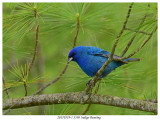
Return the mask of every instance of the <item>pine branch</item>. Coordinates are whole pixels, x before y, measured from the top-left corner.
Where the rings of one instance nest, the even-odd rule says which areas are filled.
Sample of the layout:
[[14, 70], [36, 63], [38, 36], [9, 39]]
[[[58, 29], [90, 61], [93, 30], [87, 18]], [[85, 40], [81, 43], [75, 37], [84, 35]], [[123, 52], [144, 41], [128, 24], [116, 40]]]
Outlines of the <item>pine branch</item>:
[[3, 110], [20, 108], [36, 106], [43, 105], [62, 104], [81, 104], [82, 94], [86, 102], [84, 103], [87, 104], [92, 104], [107, 105], [119, 107], [131, 109], [143, 111], [157, 113], [157, 103], [149, 102], [148, 101], [132, 99], [120, 97], [114, 96], [103, 95], [91, 94], [90, 96], [90, 100], [87, 100], [89, 96], [90, 95], [85, 95], [82, 93], [84, 92], [74, 92], [70, 93], [64, 93], [50, 94], [44, 95], [26, 96], [26, 97], [10, 99], [3, 103]]
[[[122, 54], [121, 57], [123, 57], [128, 50], [129, 48], [132, 44], [134, 40], [137, 35], [137, 32], [138, 34], [140, 27], [134, 34], [133, 36], [127, 45]], [[141, 26], [143, 24], [146, 18], [146, 15], [145, 15], [142, 20], [140, 24], [138, 25]], [[126, 29], [126, 28], [125, 27], [125, 29]]]
[[119, 40], [125, 29], [127, 24], [128, 20], [129, 19], [132, 8], [132, 7], [134, 3], [131, 3], [131, 5], [129, 7], [127, 15], [125, 21], [121, 30], [118, 36], [117, 37], [115, 42], [112, 48], [112, 49], [111, 53], [110, 58], [113, 58], [114, 53]]
[[149, 36], [138, 49], [137, 47], [137, 50], [136, 50], [132, 53], [129, 55], [125, 57], [120, 58], [123, 60], [131, 57], [140, 51], [146, 44], [147, 42], [148, 44], [148, 42], [151, 38], [152, 37], [154, 32], [157, 30], [157, 25], [153, 30]]
[[25, 92], [25, 96], [27, 96], [28, 92], [26, 82], [27, 81], [23, 81], [24, 85]]
[[[36, 8], [34, 8], [34, 15], [36, 23], [36, 32], [35, 45], [33, 57], [31, 63], [30, 63], [26, 72], [27, 73], [22, 76], [25, 78], [25, 80], [30, 71], [35, 61], [35, 60], [37, 53], [39, 38], [39, 26], [37, 12]], [[28, 92], [27, 90], [27, 87], [26, 80], [22, 81], [24, 82], [25, 94], [26, 97]]]
[[38, 44], [39, 40], [39, 25], [38, 20], [37, 11], [35, 7], [34, 9], [34, 16], [36, 20], [36, 38], [35, 43], [34, 54], [31, 62], [29, 66], [28, 72], [27, 72], [28, 74], [35, 60], [37, 53]]
[[142, 31], [136, 30], [132, 30], [134, 29], [128, 28], [126, 26], [125, 30], [133, 31], [133, 32], [137, 33], [141, 33], [146, 35], [150, 35], [150, 33]]
[[109, 64], [113, 59], [113, 56], [117, 45], [120, 38], [124, 31], [127, 24], [128, 20], [130, 16], [131, 11], [133, 4], [132, 2], [131, 5], [129, 7], [127, 15], [122, 28], [116, 39], [114, 44], [112, 48], [112, 50], [108, 59], [98, 71], [95, 76], [94, 76], [90, 82], [91, 86], [92, 87], [88, 86], [87, 87], [85, 90], [86, 93], [88, 93], [92, 88], [95, 84], [102, 73]]
[[8, 88], [6, 88], [6, 85], [4, 77], [2, 77], [3, 79], [3, 83], [4, 89], [7, 89], [5, 91], [8, 97], [9, 98], [10, 98], [9, 95]]
[[[39, 93], [41, 92], [46, 88], [60, 79], [61, 77], [66, 71], [68, 67], [68, 63], [67, 63], [64, 68], [63, 70], [59, 75], [59, 76], [52, 81], [47, 84], [43, 86], [37, 91], [32, 95], [40, 94]], [[76, 33], [73, 44], [73, 49], [76, 45], [79, 32], [80, 25], [79, 14], [78, 12], [77, 17], [77, 22]]]
[[79, 13], [77, 13], [76, 17], [77, 15], [77, 21], [76, 34], [74, 40], [73, 48], [76, 47], [77, 40], [79, 32], [80, 26]]
[[60, 79], [61, 77], [66, 71], [68, 67], [68, 62], [65, 67], [58, 77], [54, 79], [54, 80], [47, 84], [43, 86], [37, 91], [32, 95], [34, 95], [38, 94], [44, 90], [46, 88]]
[[83, 115], [85, 115], [89, 110], [92, 104], [88, 104], [87, 108], [86, 108], [82, 114]]
[[[82, 114], [83, 115], [85, 115], [87, 113], [91, 106], [91, 104], [88, 104], [87, 108], [86, 108]], [[97, 94], [101, 83], [101, 81], [100, 79], [97, 87], [94, 93], [95, 94]]]
[[34, 63], [37, 53], [38, 46], [39, 38], [39, 25], [38, 20], [37, 11], [35, 7], [34, 9], [34, 15], [36, 23], [36, 32], [35, 41], [35, 45], [33, 57], [31, 63], [29, 65], [28, 69], [26, 73], [27, 76], [30, 70], [31, 70], [32, 66]]

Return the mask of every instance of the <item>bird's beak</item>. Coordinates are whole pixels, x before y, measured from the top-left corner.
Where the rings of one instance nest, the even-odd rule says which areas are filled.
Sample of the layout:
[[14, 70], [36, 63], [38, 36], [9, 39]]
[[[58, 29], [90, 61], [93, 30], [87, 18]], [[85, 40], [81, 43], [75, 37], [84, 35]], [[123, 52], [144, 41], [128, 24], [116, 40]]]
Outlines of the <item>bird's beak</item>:
[[71, 58], [68, 58], [68, 63], [70, 63], [73, 59], [73, 57], [69, 57]]

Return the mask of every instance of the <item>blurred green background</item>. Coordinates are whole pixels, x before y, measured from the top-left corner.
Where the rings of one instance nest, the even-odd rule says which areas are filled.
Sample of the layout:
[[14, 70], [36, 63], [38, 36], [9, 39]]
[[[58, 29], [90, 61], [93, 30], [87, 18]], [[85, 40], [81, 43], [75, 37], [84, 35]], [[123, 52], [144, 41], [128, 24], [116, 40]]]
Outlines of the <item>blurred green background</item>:
[[[39, 24], [39, 34], [38, 55], [36, 56], [36, 60], [29, 74], [27, 81], [28, 95], [32, 95], [36, 91], [43, 85], [48, 83], [58, 76], [66, 65], [68, 54], [72, 48], [74, 39], [76, 32], [77, 18], [76, 16], [78, 12], [80, 16], [80, 30], [77, 41], [77, 46], [83, 45], [84, 46], [96, 46], [108, 51], [111, 51], [114, 42], [123, 25], [130, 3], [3, 3], [3, 76], [6, 87], [10, 89], [8, 90], [10, 98], [23, 97], [25, 93], [23, 84], [16, 75], [15, 68], [22, 67], [24, 68], [27, 63], [31, 61], [33, 56], [35, 43], [35, 28], [34, 7], [37, 11]], [[98, 94], [102, 94], [137, 99], [157, 99], [157, 32], [155, 32], [151, 39], [141, 51], [134, 56], [142, 59], [140, 62], [130, 63], [121, 67], [110, 73], [107, 77], [103, 79], [99, 89]], [[140, 28], [140, 30], [150, 33], [157, 24], [157, 3], [134, 3], [127, 25], [132, 31], [125, 30], [114, 53], [120, 56], [126, 45], [131, 39], [134, 34], [134, 31]], [[75, 62], [71, 62], [66, 72], [59, 81], [53, 84], [44, 90], [42, 94], [48, 94], [83, 91], [85, 88], [87, 83], [91, 78], [86, 75]], [[48, 115], [80, 115], [86, 109], [87, 105], [70, 104], [58, 105], [48, 105], [11, 110], [11, 111], [6, 114], [17, 115], [39, 115], [43, 114]], [[153, 113], [103, 105], [91, 105], [90, 110], [85, 114], [90, 115], [152, 115]], [[144, 34], [139, 33], [128, 51], [126, 55], [128, 55], [139, 47], [148, 36]], [[146, 20], [140, 27], [139, 24], [146, 14]], [[5, 90], [3, 94], [3, 101], [8, 99]]]

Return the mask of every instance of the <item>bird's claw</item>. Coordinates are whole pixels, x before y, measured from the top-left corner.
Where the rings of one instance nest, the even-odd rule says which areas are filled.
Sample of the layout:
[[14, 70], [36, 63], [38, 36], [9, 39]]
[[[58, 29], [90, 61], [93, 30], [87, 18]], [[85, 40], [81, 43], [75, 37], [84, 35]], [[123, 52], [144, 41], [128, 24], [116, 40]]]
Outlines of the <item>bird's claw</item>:
[[91, 94], [87, 94], [84, 90], [81, 94], [80, 101], [81, 104], [85, 104], [89, 99]]
[[85, 104], [90, 100], [92, 93], [88, 93], [84, 91], [81, 93], [80, 102], [80, 104], [83, 104], [81, 105]]
[[91, 79], [87, 84], [86, 82], [86, 86], [89, 86], [91, 90], [95, 85], [95, 82], [92, 86], [91, 81]]

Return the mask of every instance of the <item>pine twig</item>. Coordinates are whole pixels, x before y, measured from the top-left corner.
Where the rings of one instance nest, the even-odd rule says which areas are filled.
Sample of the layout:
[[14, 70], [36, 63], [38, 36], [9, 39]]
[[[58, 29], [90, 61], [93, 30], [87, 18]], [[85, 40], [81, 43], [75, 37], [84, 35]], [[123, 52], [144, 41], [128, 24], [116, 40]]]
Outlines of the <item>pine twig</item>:
[[79, 32], [80, 26], [79, 13], [76, 14], [77, 18], [77, 22], [76, 33], [74, 40], [73, 48], [76, 47], [77, 40]]
[[43, 90], [52, 84], [59, 80], [64, 73], [65, 73], [68, 67], [68, 62], [65, 67], [58, 77], [54, 79], [54, 80], [47, 84], [43, 86], [37, 91], [33, 94], [31, 95], [36, 95], [43, 91]]
[[[35, 60], [37, 53], [39, 38], [39, 26], [37, 12], [36, 8], [34, 8], [34, 15], [36, 23], [36, 32], [35, 45], [33, 57], [31, 63], [29, 63], [28, 70], [27, 68], [26, 74], [23, 75], [23, 77], [27, 77], [27, 76], [29, 73], [35, 61]], [[26, 80], [22, 81], [24, 82], [25, 94], [26, 97], [28, 92], [27, 90], [27, 87]]]
[[134, 29], [128, 28], [126, 26], [125, 30], [133, 31], [134, 32], [141, 33], [146, 35], [150, 35], [150, 33], [142, 31], [136, 30], [132, 30]]
[[92, 104], [88, 104], [87, 108], [86, 108], [82, 114], [83, 115], [85, 115], [89, 110]]
[[23, 81], [25, 90], [25, 95], [26, 97], [28, 93], [27, 88], [26, 81]]
[[11, 87], [7, 88], [4, 88], [3, 91], [5, 91], [11, 88]]
[[109, 58], [113, 58], [113, 55], [114, 53], [119, 40], [125, 29], [129, 18], [130, 16], [131, 11], [134, 3], [131, 3], [131, 5], [129, 7], [127, 15], [125, 21], [121, 30], [118, 36], [117, 37], [115, 42], [112, 48], [111, 55], [110, 54], [111, 57]]
[[6, 90], [5, 91], [8, 97], [9, 98], [10, 98], [9, 95], [8, 88], [6, 88], [6, 85], [4, 77], [3, 78], [3, 85]]
[[[128, 43], [121, 56], [122, 58], [128, 50], [131, 45], [132, 44], [134, 40], [137, 35], [138, 32], [140, 28], [134, 33], [134, 34], [132, 38], [129, 43]], [[145, 15], [142, 20], [140, 24], [138, 25], [141, 26], [143, 24], [146, 18], [146, 15]], [[126, 28], [125, 27], [125, 29], [126, 29]]]
[[[68, 67], [68, 63], [67, 63], [62, 71], [58, 76], [58, 77], [54, 79], [54, 80], [43, 86], [37, 91], [32, 95], [35, 95], [41, 92], [46, 88], [60, 79], [61, 77], [66, 71]], [[79, 14], [77, 14], [77, 22], [76, 33], [73, 43], [73, 49], [76, 45], [79, 32], [80, 25]]]
[[[85, 115], [87, 113], [91, 106], [91, 104], [88, 104], [87, 108], [86, 108], [82, 114], [83, 115]], [[94, 93], [95, 94], [97, 94], [100, 86], [101, 81], [100, 79], [97, 87]]]
[[38, 46], [39, 38], [39, 25], [38, 20], [37, 11], [35, 7], [34, 10], [34, 16], [36, 20], [36, 37], [35, 44], [34, 53], [31, 63], [29, 64], [29, 68], [27, 72], [28, 74], [35, 60], [37, 53]]
[[136, 50], [132, 53], [129, 55], [125, 57], [120, 58], [123, 60], [131, 57], [140, 51], [151, 38], [152, 37], [154, 32], [157, 30], [157, 25], [153, 30], [149, 36], [138, 49], [137, 47], [137, 50]]

